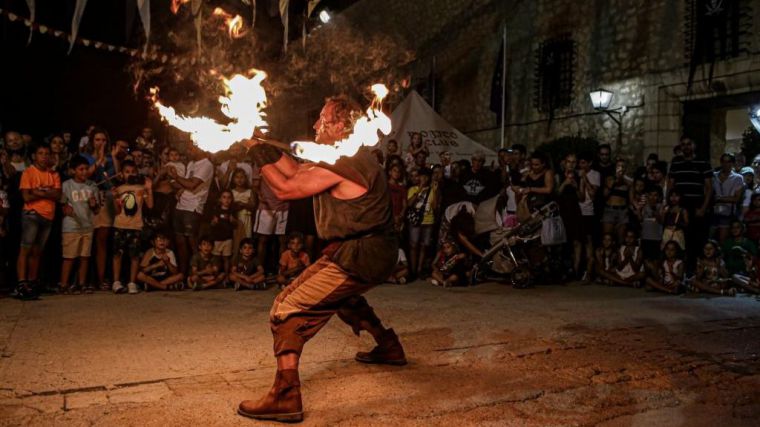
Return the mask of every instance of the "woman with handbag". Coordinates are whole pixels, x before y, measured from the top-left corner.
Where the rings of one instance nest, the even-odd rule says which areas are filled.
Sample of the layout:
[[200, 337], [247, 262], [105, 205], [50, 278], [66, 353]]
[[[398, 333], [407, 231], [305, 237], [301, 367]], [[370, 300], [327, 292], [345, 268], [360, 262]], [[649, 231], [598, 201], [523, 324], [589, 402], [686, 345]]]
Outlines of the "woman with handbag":
[[420, 169], [418, 172], [419, 184], [411, 187], [408, 191], [407, 198], [408, 202], [406, 214], [409, 232], [410, 264], [411, 276], [422, 278], [422, 269], [425, 264], [425, 258], [432, 241], [433, 230], [435, 223], [435, 204], [438, 197], [437, 191], [431, 185], [432, 172], [428, 169]]

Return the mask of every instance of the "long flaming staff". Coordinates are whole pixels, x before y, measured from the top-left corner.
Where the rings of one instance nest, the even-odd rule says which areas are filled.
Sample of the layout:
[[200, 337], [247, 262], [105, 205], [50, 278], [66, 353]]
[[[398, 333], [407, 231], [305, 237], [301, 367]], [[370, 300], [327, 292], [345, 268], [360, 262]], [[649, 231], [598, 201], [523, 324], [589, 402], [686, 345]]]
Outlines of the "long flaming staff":
[[308, 141], [297, 141], [290, 145], [258, 136], [266, 133], [268, 125], [264, 118], [267, 99], [262, 83], [267, 74], [262, 71], [253, 69], [248, 72], [250, 77], [239, 74], [229, 79], [222, 78], [226, 93], [219, 97], [222, 112], [231, 119], [228, 124], [221, 124], [208, 117], [190, 117], [177, 114], [173, 107], [164, 106], [157, 98], [159, 89], [153, 88], [151, 92], [155, 106], [163, 119], [173, 126], [188, 133], [197, 146], [205, 151], [216, 152], [228, 149], [232, 144], [246, 140], [254, 139], [292, 153], [296, 156], [309, 161], [333, 163], [342, 156], [352, 156], [363, 146], [375, 146], [380, 140], [378, 131], [386, 135], [391, 132], [391, 120], [381, 109], [383, 98], [388, 94], [388, 90], [383, 84], [376, 84], [371, 87], [375, 97], [365, 114], [355, 122], [352, 132], [348, 137], [331, 145], [326, 145]]

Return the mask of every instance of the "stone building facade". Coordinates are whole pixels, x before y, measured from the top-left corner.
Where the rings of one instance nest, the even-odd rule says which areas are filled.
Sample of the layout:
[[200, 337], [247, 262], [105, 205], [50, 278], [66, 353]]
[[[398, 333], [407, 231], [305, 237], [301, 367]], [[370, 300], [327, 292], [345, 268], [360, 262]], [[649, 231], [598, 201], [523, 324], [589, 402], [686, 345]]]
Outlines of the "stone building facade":
[[[681, 133], [692, 133], [702, 147], [708, 147], [713, 161], [725, 147], [725, 139], [721, 132], [721, 108], [760, 101], [760, 0], [382, 0], [361, 0], [342, 13], [349, 21], [370, 31], [386, 31], [398, 33], [418, 55], [412, 73], [424, 83], [435, 62], [436, 108], [444, 118], [474, 139], [495, 148], [499, 147], [501, 139], [496, 113], [490, 109], [493, 78], [505, 25], [507, 36], [507, 47], [505, 136], [506, 144], [523, 143], [531, 147], [564, 136], [592, 137], [611, 144], [619, 155], [638, 162], [652, 151], [669, 160]], [[689, 90], [689, 65], [694, 22], [692, 7], [722, 8], [732, 1], [741, 6], [741, 16], [739, 40], [739, 52], [698, 66]], [[542, 62], [552, 61], [552, 48], [561, 47], [572, 45], [572, 58], [561, 73], [563, 81], [559, 86], [543, 85]], [[601, 87], [614, 93], [611, 109], [626, 108], [622, 118], [622, 138], [618, 143], [618, 126], [608, 115], [592, 110], [588, 92]], [[555, 106], [552, 102], [551, 91], [562, 91], [564, 96]]]

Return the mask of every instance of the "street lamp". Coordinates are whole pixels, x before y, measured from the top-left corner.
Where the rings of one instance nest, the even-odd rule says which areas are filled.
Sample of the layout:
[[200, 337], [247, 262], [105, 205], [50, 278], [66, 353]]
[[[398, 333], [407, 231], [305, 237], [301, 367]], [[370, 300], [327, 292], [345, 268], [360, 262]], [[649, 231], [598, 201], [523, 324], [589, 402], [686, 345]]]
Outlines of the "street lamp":
[[760, 103], [758, 103], [750, 107], [749, 112], [749, 117], [751, 122], [757, 131], [760, 132]]
[[330, 13], [326, 10], [321, 10], [318, 16], [320, 21], [324, 24], [328, 23], [330, 21], [331, 17]]
[[594, 109], [597, 110], [605, 110], [609, 109], [613, 95], [613, 93], [609, 91], [602, 89], [598, 89], [594, 91], [591, 91], [589, 95]]
[[600, 88], [589, 93], [590, 100], [594, 109], [604, 113], [612, 119], [617, 124], [618, 128], [617, 142], [619, 148], [622, 143], [623, 129], [622, 122], [623, 116], [627, 110], [626, 105], [616, 109], [611, 109], [610, 107], [613, 96], [613, 92]]

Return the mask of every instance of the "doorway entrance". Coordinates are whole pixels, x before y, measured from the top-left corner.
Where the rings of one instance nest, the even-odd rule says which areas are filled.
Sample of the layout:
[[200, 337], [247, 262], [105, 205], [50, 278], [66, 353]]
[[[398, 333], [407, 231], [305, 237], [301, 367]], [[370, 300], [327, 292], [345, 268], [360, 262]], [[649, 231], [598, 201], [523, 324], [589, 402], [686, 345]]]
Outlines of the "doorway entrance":
[[740, 136], [746, 128], [751, 126], [748, 117], [748, 106], [760, 103], [760, 92], [749, 92], [744, 94], [730, 95], [684, 102], [682, 123], [685, 134], [690, 136], [697, 142], [697, 154], [699, 158], [709, 160], [713, 166], [717, 164], [721, 154], [726, 151], [738, 153], [741, 146]]

